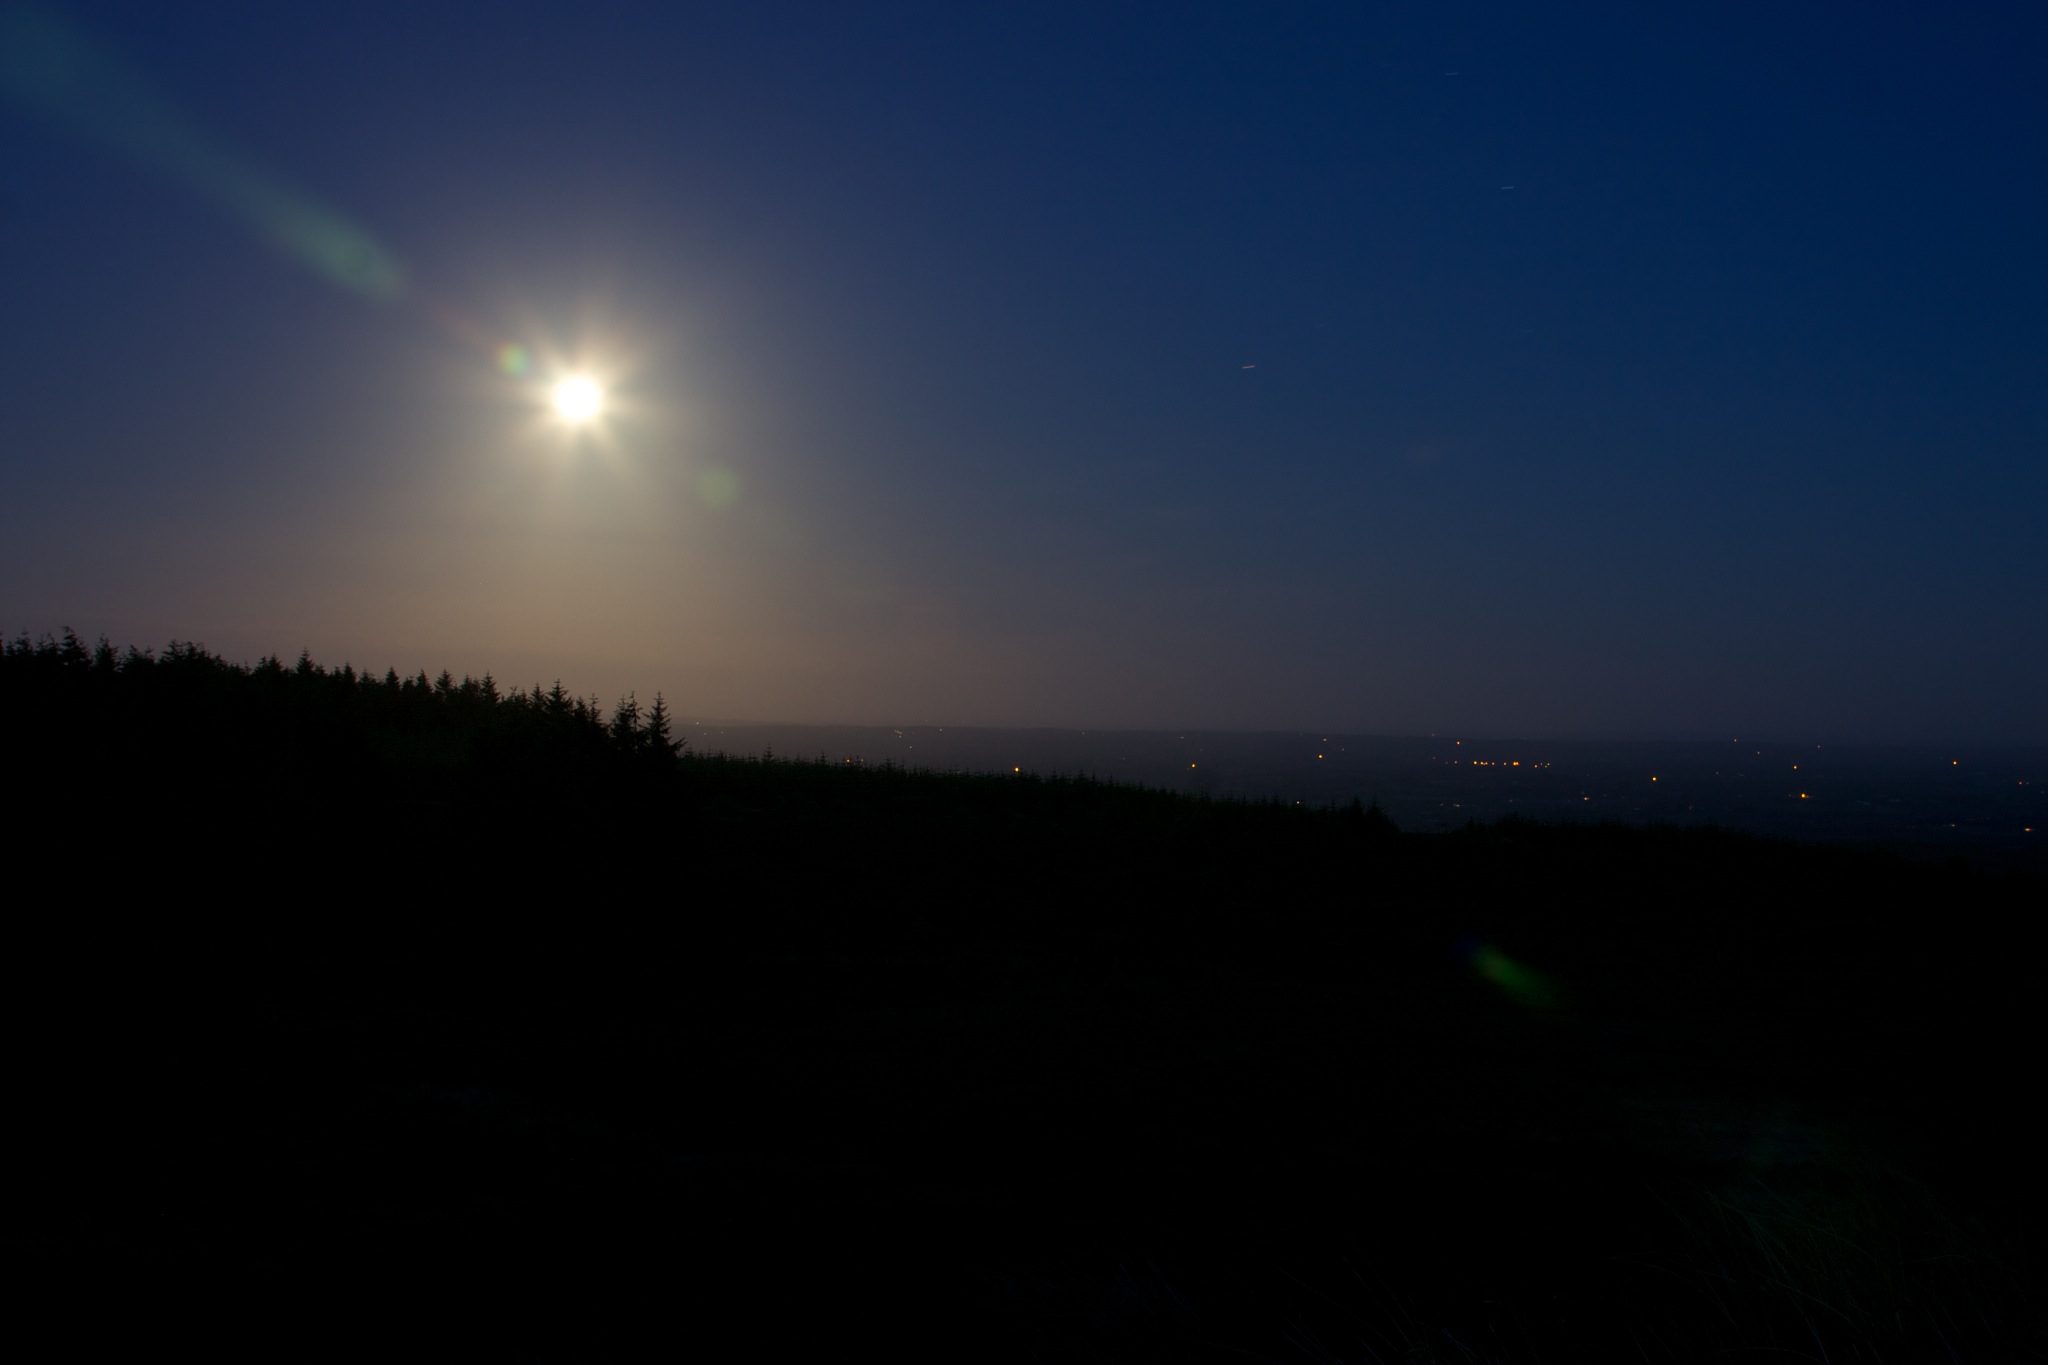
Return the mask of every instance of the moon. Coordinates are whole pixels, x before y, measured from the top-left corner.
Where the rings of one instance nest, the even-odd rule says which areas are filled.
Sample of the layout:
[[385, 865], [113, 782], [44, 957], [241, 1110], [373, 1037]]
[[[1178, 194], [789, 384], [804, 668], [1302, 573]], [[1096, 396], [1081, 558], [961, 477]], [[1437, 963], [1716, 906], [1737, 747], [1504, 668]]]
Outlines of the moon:
[[564, 421], [572, 425], [586, 425], [596, 420], [604, 411], [605, 397], [602, 387], [593, 379], [583, 376], [570, 376], [559, 380], [552, 389], [551, 400], [556, 413]]

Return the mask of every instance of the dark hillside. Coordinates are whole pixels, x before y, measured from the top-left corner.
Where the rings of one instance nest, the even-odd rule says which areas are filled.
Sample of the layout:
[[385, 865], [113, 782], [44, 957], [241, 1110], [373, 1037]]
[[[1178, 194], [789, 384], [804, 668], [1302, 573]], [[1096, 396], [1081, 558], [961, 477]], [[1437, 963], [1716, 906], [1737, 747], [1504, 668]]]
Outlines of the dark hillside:
[[2039, 1357], [2039, 1179], [2032, 1120], [2041, 883], [1709, 831], [1500, 823], [1437, 836], [1402, 834], [1375, 811], [1211, 802], [1111, 784], [693, 756], [666, 732], [666, 708], [605, 709], [554, 690], [218, 659], [195, 647], [122, 654], [66, 641], [6, 645], [0, 676], [9, 770], [8, 900], [56, 1223], [45, 1261], [82, 1320], [235, 1354], [323, 1350], [550, 1360], [694, 1346], [742, 1332], [749, 1358], [872, 1349], [955, 1358], [1364, 1360]]

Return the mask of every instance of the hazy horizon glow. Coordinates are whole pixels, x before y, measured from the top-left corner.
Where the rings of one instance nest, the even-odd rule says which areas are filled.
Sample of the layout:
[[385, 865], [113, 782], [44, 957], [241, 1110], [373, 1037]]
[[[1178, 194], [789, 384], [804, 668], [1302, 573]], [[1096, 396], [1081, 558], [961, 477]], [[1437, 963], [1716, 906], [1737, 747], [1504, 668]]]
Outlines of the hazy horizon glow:
[[2024, 9], [1945, 17], [1888, 6], [1789, 15], [1764, 7], [1271, 11], [1225, 6], [750, 7], [742, 14], [509, 3], [298, 7], [0, 4], [0, 628], [295, 657], [670, 698], [682, 713], [726, 720], [2048, 744], [2048, 185], [2048, 89], [2031, 73], [2048, 18]]

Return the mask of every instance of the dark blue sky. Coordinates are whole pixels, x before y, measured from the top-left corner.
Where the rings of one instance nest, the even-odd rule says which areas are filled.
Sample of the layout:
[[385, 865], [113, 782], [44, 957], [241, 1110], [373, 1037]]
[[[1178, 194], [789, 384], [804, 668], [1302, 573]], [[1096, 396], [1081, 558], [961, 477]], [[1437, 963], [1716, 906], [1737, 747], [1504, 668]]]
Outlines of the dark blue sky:
[[[691, 715], [851, 722], [1342, 728], [1530, 735], [2048, 742], [2048, 12], [2039, 7], [1298, 5], [0, 4], [0, 624], [386, 666], [468, 669], [604, 694], [662, 689]], [[317, 206], [329, 241], [370, 242], [404, 273], [401, 289], [353, 288], [255, 218], [283, 202]], [[598, 435], [570, 436], [540, 418], [534, 386], [560, 367], [592, 368], [613, 384], [614, 414]], [[524, 380], [500, 373], [492, 349], [516, 341], [540, 359]]]

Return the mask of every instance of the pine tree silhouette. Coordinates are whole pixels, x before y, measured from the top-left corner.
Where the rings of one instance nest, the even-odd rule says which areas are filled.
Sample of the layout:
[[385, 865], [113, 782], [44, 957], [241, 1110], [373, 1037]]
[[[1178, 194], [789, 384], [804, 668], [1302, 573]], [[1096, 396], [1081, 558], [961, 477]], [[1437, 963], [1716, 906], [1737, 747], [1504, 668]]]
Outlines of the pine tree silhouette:
[[646, 720], [644, 735], [647, 747], [659, 757], [668, 758], [676, 756], [688, 741], [673, 740], [671, 732], [670, 717], [662, 694], [658, 691]]
[[608, 730], [608, 736], [614, 744], [629, 752], [639, 746], [642, 738], [639, 723], [639, 711], [636, 696], [630, 693], [619, 701]]

